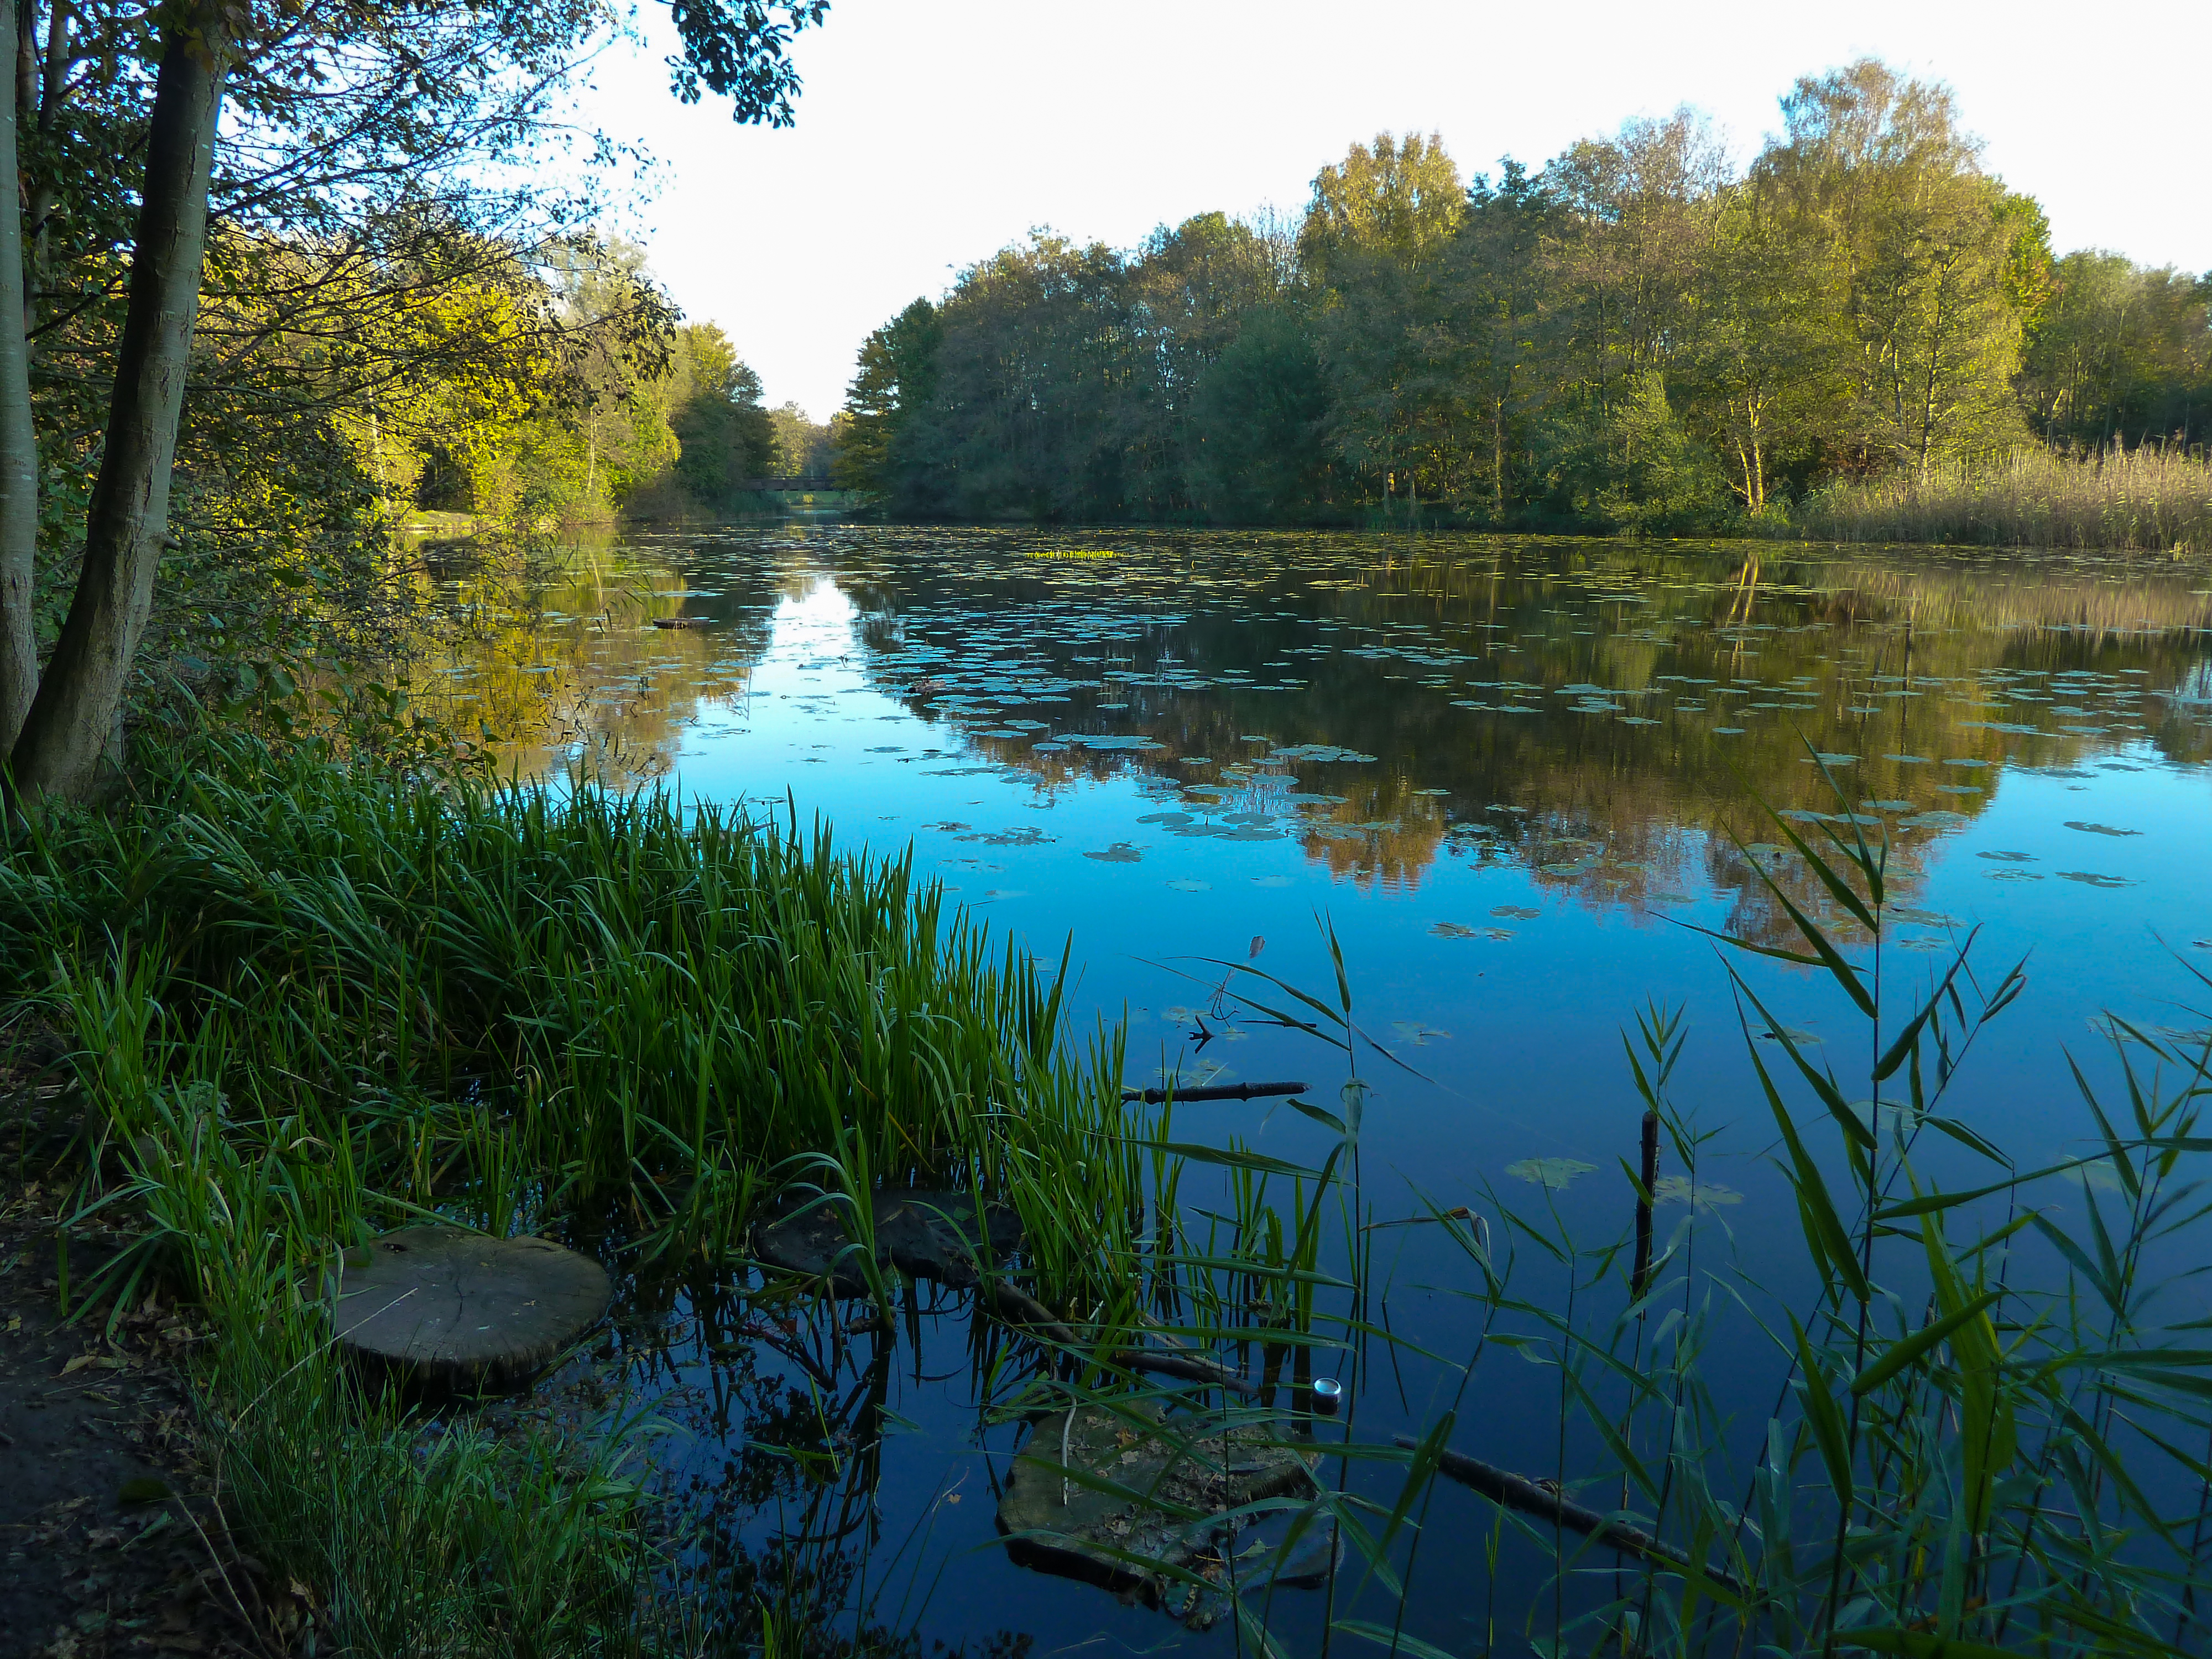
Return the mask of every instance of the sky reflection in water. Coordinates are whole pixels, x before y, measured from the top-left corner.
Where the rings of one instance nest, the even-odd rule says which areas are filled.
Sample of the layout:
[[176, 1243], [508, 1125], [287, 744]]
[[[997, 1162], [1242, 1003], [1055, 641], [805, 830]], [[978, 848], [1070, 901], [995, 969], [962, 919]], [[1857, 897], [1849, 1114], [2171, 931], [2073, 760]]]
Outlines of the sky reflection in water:
[[[1260, 533], [1022, 532], [791, 526], [653, 538], [578, 558], [543, 606], [447, 675], [455, 713], [489, 719], [526, 773], [590, 765], [618, 781], [662, 776], [691, 796], [830, 820], [842, 842], [903, 851], [978, 916], [1053, 957], [1072, 937], [1079, 1018], [1127, 1020], [1129, 1081], [1305, 1077], [1333, 1093], [1342, 1068], [1311, 1041], [1209, 1005], [1218, 959], [1247, 958], [1318, 993], [1332, 978], [1316, 918], [1334, 924], [1367, 1029], [1425, 1078], [1371, 1061], [1364, 1154], [1376, 1214], [1544, 1196], [1587, 1238], [1624, 1227], [1638, 1114], [1617, 1033], [1650, 999], [1685, 1006], [1693, 1031], [1678, 1092], [1719, 1135], [1702, 1176], [1714, 1244], [1755, 1265], [1802, 1256], [1724, 972], [1702, 929], [1786, 938], [1747, 861], [1766, 860], [1807, 908], [1850, 937], [1755, 804], [1892, 840], [1893, 920], [1884, 971], [1915, 984], [1968, 927], [1987, 975], [2031, 952], [2031, 986], [1954, 1096], [1954, 1110], [2031, 1163], [2073, 1149], [2085, 1128], [2059, 1049], [2093, 1050], [2101, 1009], [2172, 1031], [2204, 1026], [2173, 952], [2212, 968], [2212, 572], [2142, 561], [1747, 545]], [[837, 1342], [838, 1376], [893, 1432], [826, 1487], [759, 1451], [805, 1368], [755, 1341], [710, 1356], [717, 1319], [674, 1324], [657, 1374], [685, 1381], [701, 1435], [683, 1463], [729, 1535], [756, 1554], [808, 1512], [821, 1533], [872, 1486], [833, 1558], [861, 1584], [868, 1540], [927, 1584], [954, 1557], [959, 1588], [927, 1601], [927, 1634], [975, 1640], [1003, 1627], [1148, 1646], [1173, 1627], [980, 1552], [1012, 1428], [992, 1428], [979, 1456], [963, 1314], [948, 1303], [947, 1328], [922, 1356]], [[1441, 1290], [1469, 1276], [1427, 1229], [1389, 1234], [1389, 1316], [1446, 1352], [1468, 1351], [1469, 1310]], [[1182, 1109], [1176, 1131], [1317, 1164], [1327, 1132], [1259, 1103]], [[1780, 1020], [1824, 1045], [1861, 1040], [1831, 988], [1779, 966], [1751, 973]], [[1553, 1423], [1542, 1387], [1493, 1373], [1479, 1438], [1502, 1462]], [[1455, 1379], [1402, 1365], [1369, 1387], [1367, 1437], [1431, 1417]], [[1776, 1379], [1763, 1355], [1721, 1399], [1763, 1419]], [[1461, 1651], [1468, 1631], [1416, 1593], [1431, 1640]], [[1110, 560], [1039, 556], [1111, 548]]]

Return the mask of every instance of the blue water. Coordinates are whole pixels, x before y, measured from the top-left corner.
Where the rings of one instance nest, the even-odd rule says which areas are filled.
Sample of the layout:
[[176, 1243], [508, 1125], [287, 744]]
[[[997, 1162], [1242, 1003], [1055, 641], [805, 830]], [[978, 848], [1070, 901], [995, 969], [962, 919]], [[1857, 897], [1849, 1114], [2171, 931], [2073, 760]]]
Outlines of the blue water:
[[[1786, 1075], [1788, 1058], [1736, 999], [1729, 963], [1814, 1060], [1864, 1074], [1869, 1038], [1825, 975], [1727, 950], [1714, 933], [1790, 941], [1749, 861], [1759, 858], [1827, 925], [1841, 922], [1765, 808], [1808, 836], [1859, 825], [1892, 851], [1883, 975], [1897, 1006], [1976, 928], [1971, 959], [1985, 990], [2025, 957], [2029, 987], [1966, 1056], [1943, 1108], [2031, 1168], [2085, 1151], [2091, 1130], [2064, 1055], [2110, 1079], [2105, 1012], [2179, 1035], [2212, 1026], [2212, 605], [2204, 568], [2051, 556], [1473, 538], [877, 530], [830, 526], [657, 537], [598, 556], [549, 592], [526, 648], [477, 653], [451, 677], [461, 712], [497, 717], [518, 769], [664, 781], [691, 798], [832, 824], [842, 842], [912, 859], [972, 916], [1053, 959], [1069, 949], [1075, 1024], [1125, 1029], [1129, 1083], [1299, 1079], [1334, 1105], [1344, 1058], [1255, 1009], [1285, 995], [1227, 967], [1241, 963], [1333, 1000], [1337, 939], [1364, 1034], [1364, 1198], [1383, 1222], [1465, 1205], [1498, 1230], [1516, 1206], [1595, 1243], [1623, 1233], [1640, 1115], [1621, 1035], [1653, 1003], [1680, 1010], [1690, 1033], [1674, 1093], [1711, 1139], [1698, 1166], [1703, 1267], [1787, 1297], [1805, 1286], [1804, 1245], [1749, 1054]], [[808, 1561], [820, 1606], [948, 1643], [1028, 1632], [1040, 1646], [1234, 1644], [1229, 1620], [1204, 1633], [1008, 1562], [990, 1516], [1018, 1423], [985, 1424], [957, 1297], [870, 1382], [874, 1338], [836, 1338], [822, 1310], [796, 1315], [866, 1419], [809, 1472], [760, 1449], [781, 1404], [811, 1424], [816, 1388], [772, 1347], [740, 1340], [718, 1357], [694, 1285], [630, 1334], [692, 1437], [667, 1455], [722, 1550]], [[1488, 1608], [1516, 1630], [1549, 1564], [1532, 1554], [1497, 1589], [1471, 1553], [1492, 1512], [1453, 1491], [1440, 1494], [1407, 1627], [1454, 1653], [1485, 1645]], [[1436, 1226], [1376, 1232], [1376, 1319], [1437, 1354], [1468, 1355], [1479, 1334], [1471, 1262]], [[1492, 1349], [1454, 1443], [1538, 1474], [1557, 1455], [1557, 1378]], [[1362, 1438], [1425, 1427], [1461, 1386], [1454, 1368], [1397, 1351], [1357, 1371]], [[1180, 1108], [1176, 1133], [1318, 1165], [1335, 1137], [1297, 1110], [1262, 1101]], [[1747, 1326], [1719, 1346], [1709, 1372], [1719, 1408], [1763, 1421], [1784, 1370]], [[1924, 1172], [1965, 1185], [1991, 1178], [1973, 1152], [1930, 1136]], [[1322, 1597], [1281, 1591], [1270, 1618], [1292, 1645], [1316, 1636]], [[1559, 1269], [1524, 1248], [1528, 1285], [1559, 1287]], [[1397, 1471], [1354, 1466], [1387, 1506]], [[1808, 1135], [1833, 1126], [1793, 1086]]]

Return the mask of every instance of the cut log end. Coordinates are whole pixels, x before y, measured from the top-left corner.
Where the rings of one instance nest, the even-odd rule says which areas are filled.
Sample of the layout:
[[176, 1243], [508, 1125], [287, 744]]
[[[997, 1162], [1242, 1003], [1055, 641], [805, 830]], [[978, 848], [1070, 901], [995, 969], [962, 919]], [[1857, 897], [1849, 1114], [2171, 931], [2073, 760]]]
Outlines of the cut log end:
[[527, 1237], [500, 1240], [456, 1227], [433, 1225], [398, 1230], [343, 1254], [338, 1274], [336, 1330], [343, 1352], [365, 1369], [427, 1393], [501, 1393], [522, 1389], [605, 1316], [612, 1288], [600, 1264], [549, 1240]]
[[[1013, 1212], [996, 1204], [979, 1207], [973, 1194], [887, 1188], [871, 1194], [869, 1227], [878, 1267], [941, 1282], [956, 1290], [971, 1288], [978, 1283], [977, 1250], [984, 1247], [994, 1259], [1018, 1249], [1022, 1233]], [[824, 1282], [839, 1296], [865, 1295], [870, 1288], [848, 1200], [836, 1195], [826, 1200], [799, 1200], [763, 1221], [754, 1232], [754, 1249], [763, 1263]]]
[[1156, 1401], [1130, 1399], [1115, 1406], [1083, 1405], [1041, 1419], [1013, 1464], [997, 1511], [997, 1524], [1016, 1562], [1048, 1572], [1083, 1580], [1155, 1602], [1221, 1544], [1216, 1532], [1222, 1517], [1273, 1496], [1309, 1498], [1316, 1491], [1308, 1454], [1279, 1441], [1272, 1427], [1192, 1415], [1169, 1416]]

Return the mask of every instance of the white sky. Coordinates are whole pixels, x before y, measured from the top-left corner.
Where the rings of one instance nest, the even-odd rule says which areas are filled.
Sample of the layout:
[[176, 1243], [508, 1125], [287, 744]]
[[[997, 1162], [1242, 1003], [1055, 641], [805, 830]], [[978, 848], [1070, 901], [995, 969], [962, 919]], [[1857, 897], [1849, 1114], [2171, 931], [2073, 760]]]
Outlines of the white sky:
[[819, 420], [840, 405], [862, 337], [917, 295], [941, 294], [956, 270], [1042, 225], [1122, 247], [1198, 211], [1301, 209], [1317, 169], [1376, 131], [1438, 131], [1464, 173], [1490, 170], [1508, 152], [1534, 167], [1577, 138], [1688, 102], [1717, 118], [1744, 156], [1780, 123], [1776, 100], [1796, 77], [1869, 53], [1951, 83], [1993, 169], [2044, 203], [2057, 249], [2106, 246], [2147, 264], [2212, 269], [2212, 162], [2204, 139], [2205, 77], [2212, 70], [2212, 0], [2149, 0], [2104, 14], [2070, 0], [1585, 0], [1566, 5], [1347, 0], [836, 0], [825, 26], [802, 37], [796, 56], [805, 81], [795, 130], [740, 129], [712, 97], [687, 110], [672, 99], [661, 61], [673, 45], [664, 8], [642, 0], [647, 48], [618, 47], [598, 65], [585, 117], [659, 158], [660, 186], [628, 228], [690, 318], [720, 323], [763, 380], [770, 404], [793, 399]]

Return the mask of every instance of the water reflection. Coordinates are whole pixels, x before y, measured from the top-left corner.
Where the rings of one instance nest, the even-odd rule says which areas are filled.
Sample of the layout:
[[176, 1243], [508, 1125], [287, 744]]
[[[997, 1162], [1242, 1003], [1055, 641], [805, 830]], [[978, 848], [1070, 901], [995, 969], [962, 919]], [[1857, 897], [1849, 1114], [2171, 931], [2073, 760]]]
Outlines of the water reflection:
[[[1068, 544], [1017, 532], [819, 528], [686, 535], [582, 553], [527, 606], [499, 609], [463, 575], [449, 593], [487, 614], [441, 678], [449, 711], [503, 733], [507, 763], [530, 775], [587, 769], [617, 783], [666, 776], [693, 794], [823, 811], [847, 839], [905, 849], [969, 904], [1053, 953], [1073, 933], [1083, 1006], [1129, 1020], [1131, 1077], [1308, 1076], [1314, 1055], [1176, 975], [1176, 957], [1266, 956], [1291, 978], [1324, 982], [1310, 915], [1324, 908], [1346, 945], [1371, 1030], [1430, 1080], [1379, 1067], [1362, 1149], [1386, 1225], [1422, 1212], [1416, 1195], [1483, 1208], [1486, 1185], [1532, 1192], [1595, 1238], [1618, 1230], [1638, 1118], [1615, 1034], [1646, 996], [1687, 1006], [1696, 1038], [1683, 1073], [1713, 1133], [1694, 1190], [1671, 1170], [1659, 1187], [1753, 1270], [1797, 1255], [1796, 1212], [1765, 1163], [1773, 1123], [1749, 1093], [1733, 1006], [1696, 927], [1779, 941], [1789, 934], [1757, 863], [1841, 940], [1852, 930], [1789, 846], [1784, 829], [1887, 840], [1894, 937], [1882, 974], [1910, 978], [1968, 923], [1985, 923], [1991, 962], [2041, 953], [2002, 1052], [1978, 1054], [1952, 1109], [2045, 1162], [2081, 1133], [2057, 1048], [2112, 1005], [2151, 1030], [2176, 1020], [2164, 944], [2212, 938], [2212, 874], [2202, 855], [2212, 747], [2212, 586], [2203, 568], [2116, 560], [1559, 540], [1112, 532], [1083, 538], [1111, 559], [1054, 558]], [[1008, 1627], [1147, 1650], [1164, 1640], [1156, 1620], [1014, 1571], [994, 1547], [989, 1503], [1016, 1427], [994, 1419], [991, 1339], [933, 1303], [906, 1310], [899, 1332], [851, 1328], [859, 1308], [782, 1309], [743, 1285], [702, 1281], [632, 1298], [657, 1381], [680, 1383], [699, 1582], [738, 1619], [751, 1589], [779, 1583], [870, 1645], [902, 1640], [916, 1603], [879, 1598], [883, 1583], [962, 1585], [926, 1605], [932, 1634], [990, 1644]], [[1419, 1287], [1466, 1278], [1423, 1226], [1393, 1230], [1379, 1314], [1447, 1354], [1471, 1351], [1462, 1310]], [[1318, 1163], [1303, 1117], [1194, 1108], [1177, 1129]], [[1549, 1424], [1547, 1407], [1493, 1376], [1480, 1432], [1506, 1460]], [[1813, 982], [1783, 969], [1761, 996], [1808, 1045], [1842, 1040]], [[1427, 1378], [1397, 1375], [1362, 1404], [1371, 1436], [1434, 1420]], [[1716, 1366], [1720, 1408], [1763, 1421], [1773, 1382], [1759, 1357]], [[1424, 1627], [1449, 1651], [1467, 1650], [1447, 1570]]]
[[[1758, 800], [1814, 822], [1882, 825], [1909, 888], [1929, 842], [1983, 813], [2011, 773], [2063, 779], [2114, 753], [2191, 766], [2209, 755], [2204, 641], [2212, 611], [2199, 569], [2086, 558], [1826, 555], [1796, 547], [1234, 535], [1116, 535], [1112, 560], [1059, 561], [1020, 533], [824, 530], [701, 536], [589, 552], [445, 673], [450, 702], [503, 737], [507, 763], [526, 774], [584, 766], [621, 783], [666, 774], [753, 723], [752, 676], [777, 637], [790, 649], [794, 683], [778, 692], [787, 724], [829, 726], [863, 688], [905, 710], [968, 763], [1026, 775], [1042, 796], [1133, 774], [1171, 810], [1138, 821], [1154, 836], [1293, 842], [1335, 878], [1385, 891], [1415, 888], [1443, 861], [1517, 863], [1547, 892], [1634, 912], [1721, 888], [1751, 896], [1740, 860], [1778, 839]], [[833, 688], [809, 678], [857, 661], [857, 681]]]

